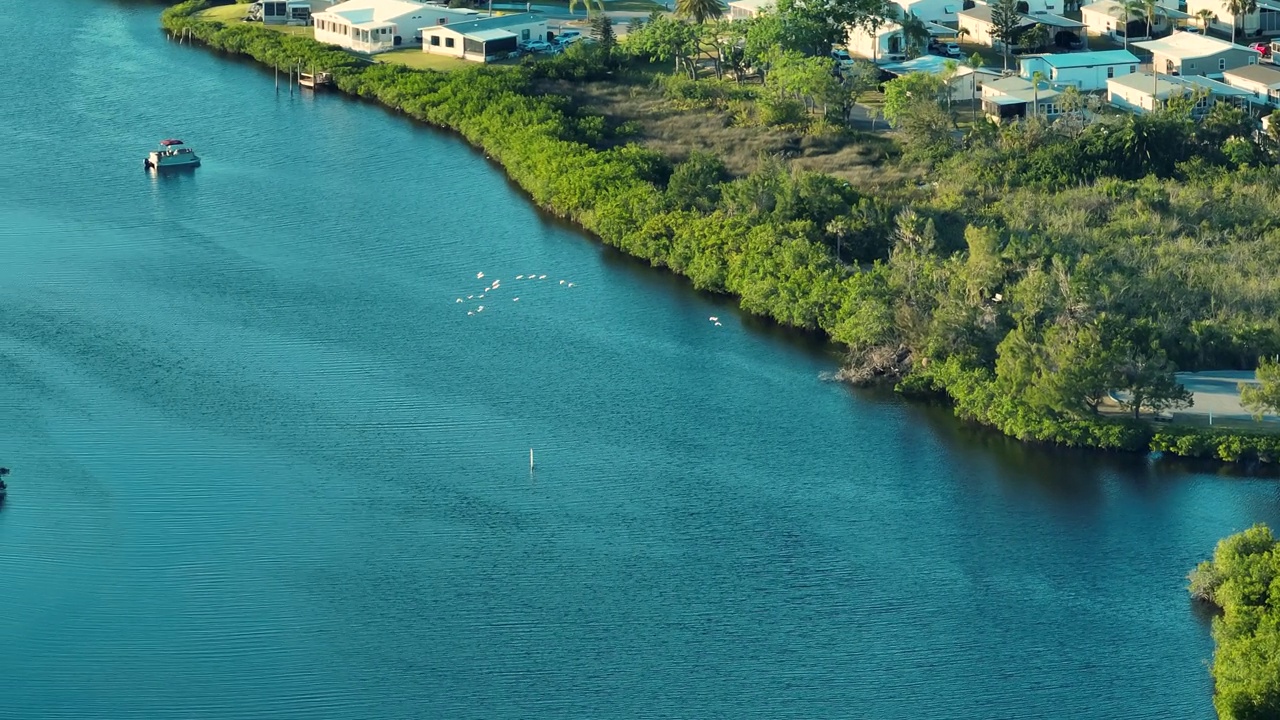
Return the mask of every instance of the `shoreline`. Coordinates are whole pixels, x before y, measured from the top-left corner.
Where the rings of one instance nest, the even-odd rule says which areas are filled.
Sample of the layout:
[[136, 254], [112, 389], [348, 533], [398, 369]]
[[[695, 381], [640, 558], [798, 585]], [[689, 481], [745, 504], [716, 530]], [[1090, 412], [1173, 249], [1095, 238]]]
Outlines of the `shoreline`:
[[[308, 37], [280, 34], [258, 26], [242, 25], [235, 28], [196, 15], [211, 4], [208, 0], [188, 0], [161, 12], [161, 26], [172, 35], [182, 34], [212, 50], [272, 67], [271, 57], [304, 58], [334, 74], [336, 90], [353, 99], [372, 101], [387, 109], [461, 137], [525, 193], [539, 211], [628, 256], [690, 280], [694, 288], [734, 297], [745, 312], [809, 334], [817, 332], [839, 347], [859, 337], [836, 316], [858, 289], [861, 274], [832, 266], [828, 259], [811, 260], [823, 273], [815, 278], [811, 267], [761, 267], [759, 260], [737, 258], [732, 249], [719, 244], [699, 257], [677, 257], [680, 228], [664, 226], [656, 238], [645, 235], [664, 192], [654, 183], [655, 165], [670, 160], [631, 144], [600, 151], [590, 145], [590, 123], [566, 110], [564, 97], [532, 95], [528, 86], [533, 73], [520, 67], [487, 72], [482, 66], [447, 74], [421, 69], [366, 63], [356, 56]], [[959, 417], [1024, 442], [1131, 452], [1152, 452], [1232, 463], [1280, 462], [1280, 434], [1180, 426], [1158, 427], [1144, 421], [1101, 418], [1040, 418], [1027, 427], [1025, 407], [990, 393], [988, 376], [949, 362], [874, 379], [875, 383], [893, 383], [906, 396], [945, 399]], [[670, 213], [700, 232], [730, 236], [747, 245], [759, 229], [718, 213], [707, 215]], [[777, 298], [785, 290], [823, 296], [808, 313]], [[768, 242], [810, 255], [818, 252], [799, 239], [771, 236]], [[735, 279], [757, 292], [762, 296], [733, 287]], [[632, 245], [644, 241], [646, 255]], [[467, 75], [467, 88], [456, 77]]]

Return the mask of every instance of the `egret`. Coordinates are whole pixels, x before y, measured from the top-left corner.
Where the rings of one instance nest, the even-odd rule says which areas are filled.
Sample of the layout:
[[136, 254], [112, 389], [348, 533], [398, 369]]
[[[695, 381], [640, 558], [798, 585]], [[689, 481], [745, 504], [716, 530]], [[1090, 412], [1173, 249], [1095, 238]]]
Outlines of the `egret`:
[[459, 304], [463, 302], [462, 297], [461, 299], [460, 297], [456, 299], [456, 303], [460, 303]]
[[515, 276], [517, 280], [519, 280], [524, 278], [524, 276], [523, 274]]
[[574, 287], [574, 283], [571, 283], [571, 282], [567, 284], [567, 287], [572, 288], [570, 287]]
[[476, 277], [478, 278], [476, 279], [480, 279], [484, 277], [484, 273], [482, 272], [478, 272]]
[[718, 327], [722, 326], [722, 323], [718, 322], [715, 322], [714, 325]]
[[467, 298], [468, 300], [473, 299], [474, 296], [472, 295], [468, 295]]
[[539, 277], [538, 279], [546, 279], [547, 276], [545, 274], [540, 276]]
[[559, 283], [560, 285], [564, 285], [566, 281], [564, 280], [560, 280]]
[[709, 317], [709, 320], [713, 322], [718, 322], [718, 317], [714, 316], [710, 316], [712, 317]]
[[477, 299], [482, 299], [486, 296], [483, 293], [479, 295]]
[[513, 302], [517, 302], [521, 299], [519, 297], [515, 297], [514, 299], [513, 297]]
[[476, 311], [476, 312], [480, 312], [483, 311], [484, 307], [485, 306], [479, 306]]
[[469, 311], [467, 312], [468, 316], [470, 316], [474, 315], [474, 313], [473, 311]]

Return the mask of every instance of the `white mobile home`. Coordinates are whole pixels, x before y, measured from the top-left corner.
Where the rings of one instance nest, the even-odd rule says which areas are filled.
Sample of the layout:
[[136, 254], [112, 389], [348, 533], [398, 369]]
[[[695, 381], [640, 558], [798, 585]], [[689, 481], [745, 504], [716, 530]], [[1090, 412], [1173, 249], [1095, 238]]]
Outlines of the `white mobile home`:
[[1106, 90], [1109, 79], [1126, 75], [1138, 71], [1139, 59], [1130, 52], [1122, 50], [1040, 55], [1028, 55], [1020, 57], [1020, 75], [1029, 80], [1035, 72], [1040, 72], [1045, 79], [1060, 85], [1071, 85], [1086, 92]]
[[887, 23], [877, 28], [873, 33], [863, 26], [856, 26], [848, 32], [846, 46], [850, 54], [875, 61], [894, 60], [902, 60], [905, 52], [905, 42], [901, 26], [896, 23]]
[[1250, 103], [1257, 105], [1265, 105], [1273, 107], [1280, 107], [1280, 70], [1262, 65], [1249, 65], [1244, 67], [1227, 70], [1223, 74], [1223, 79], [1226, 84], [1250, 92]]
[[1054, 118], [1060, 113], [1057, 103], [1060, 92], [1048, 83], [1044, 82], [1035, 83], [1019, 77], [1007, 77], [999, 80], [984, 83], [981, 95], [983, 110], [989, 119], [998, 122], [1023, 118], [1033, 115], [1050, 119]]
[[547, 24], [544, 14], [522, 13], [510, 15], [491, 17], [459, 23], [423, 28], [423, 51], [430, 54], [446, 55], [476, 62], [488, 62], [508, 57], [518, 52], [518, 44], [531, 40], [547, 40]]
[[1247, 100], [1249, 92], [1200, 76], [1176, 76], [1161, 74], [1154, 76], [1148, 72], [1138, 72], [1108, 81], [1108, 102], [1115, 107], [1137, 113], [1148, 113], [1163, 105], [1173, 96], [1197, 97], [1192, 111], [1194, 117], [1204, 116], [1216, 103], [1225, 101], [1240, 105]]
[[1133, 43], [1137, 47], [1150, 51], [1153, 55], [1153, 67], [1156, 72], [1173, 75], [1201, 75], [1211, 77], [1221, 77], [1223, 71], [1257, 63], [1260, 55], [1257, 51], [1222, 40], [1194, 33], [1176, 32], [1162, 39]]
[[[975, 7], [958, 11], [958, 28], [966, 33], [969, 40], [975, 43], [996, 48], [1000, 48], [1000, 42], [995, 36], [995, 28], [992, 19], [992, 8], [987, 5], [976, 5]], [[1035, 24], [1034, 19], [1022, 16], [1019, 25], [1020, 31], [1029, 28]]]

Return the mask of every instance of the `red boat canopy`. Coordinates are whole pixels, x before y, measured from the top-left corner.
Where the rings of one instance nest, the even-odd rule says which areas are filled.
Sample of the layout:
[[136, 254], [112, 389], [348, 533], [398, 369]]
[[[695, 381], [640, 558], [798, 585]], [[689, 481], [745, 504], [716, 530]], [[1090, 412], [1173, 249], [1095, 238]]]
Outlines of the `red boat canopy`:
[[160, 145], [168, 147], [168, 146], [179, 145], [184, 144], [182, 140], [174, 139], [161, 140]]

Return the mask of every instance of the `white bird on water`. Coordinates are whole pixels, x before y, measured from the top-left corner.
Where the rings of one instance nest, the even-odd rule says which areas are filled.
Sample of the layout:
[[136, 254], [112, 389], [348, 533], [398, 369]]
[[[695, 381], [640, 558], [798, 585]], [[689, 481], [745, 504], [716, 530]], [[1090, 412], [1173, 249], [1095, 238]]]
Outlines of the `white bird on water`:
[[519, 280], [524, 278], [524, 276], [523, 274], [515, 276], [517, 280]]
[[469, 311], [467, 312], [468, 316], [470, 316], [474, 315], [474, 313], [473, 311]]
[[463, 302], [462, 298], [457, 298], [456, 301], [456, 303], [461, 303]]
[[715, 322], [714, 325], [718, 327], [722, 326], [722, 323], [718, 322]]
[[484, 277], [484, 273], [482, 272], [478, 272], [476, 276], [478, 280]]
[[480, 312], [483, 311], [484, 307], [485, 306], [479, 306], [476, 311], [476, 312]]
[[479, 295], [477, 299], [482, 299], [486, 296], [483, 293]]
[[538, 279], [546, 279], [547, 276], [545, 274], [540, 276], [539, 277]]
[[472, 295], [468, 295], [467, 297], [468, 301], [469, 299], [473, 299], [474, 296]]
[[710, 316], [712, 317], [709, 317], [709, 320], [713, 322], [718, 322], [718, 317], [714, 316]]
[[574, 283], [571, 282], [567, 284], [567, 287], [574, 287]]
[[559, 283], [560, 285], [564, 285], [566, 281], [564, 280], [560, 280]]
[[513, 302], [517, 302], [521, 299], [519, 297], [515, 297], [514, 299], [513, 297]]

